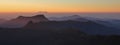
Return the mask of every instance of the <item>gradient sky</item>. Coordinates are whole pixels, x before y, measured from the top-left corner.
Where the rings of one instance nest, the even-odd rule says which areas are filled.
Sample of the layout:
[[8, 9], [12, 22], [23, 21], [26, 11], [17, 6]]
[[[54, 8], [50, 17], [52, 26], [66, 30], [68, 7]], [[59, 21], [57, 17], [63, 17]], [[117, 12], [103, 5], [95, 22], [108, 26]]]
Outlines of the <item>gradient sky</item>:
[[40, 11], [55, 12], [120, 12], [120, 0], [0, 0], [0, 12], [35, 12]]

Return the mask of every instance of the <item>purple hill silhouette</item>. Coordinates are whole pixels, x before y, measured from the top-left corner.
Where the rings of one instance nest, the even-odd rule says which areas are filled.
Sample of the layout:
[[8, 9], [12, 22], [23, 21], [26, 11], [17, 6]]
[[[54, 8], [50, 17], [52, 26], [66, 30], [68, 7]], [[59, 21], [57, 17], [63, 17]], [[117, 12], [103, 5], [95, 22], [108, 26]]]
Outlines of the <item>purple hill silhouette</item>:
[[37, 15], [30, 17], [28, 17], [20, 16], [14, 19], [8, 21], [2, 24], [1, 27], [16, 28], [21, 27], [22, 27], [28, 23], [30, 21], [35, 22], [33, 23], [42, 22], [50, 21], [42, 14], [39, 15]]

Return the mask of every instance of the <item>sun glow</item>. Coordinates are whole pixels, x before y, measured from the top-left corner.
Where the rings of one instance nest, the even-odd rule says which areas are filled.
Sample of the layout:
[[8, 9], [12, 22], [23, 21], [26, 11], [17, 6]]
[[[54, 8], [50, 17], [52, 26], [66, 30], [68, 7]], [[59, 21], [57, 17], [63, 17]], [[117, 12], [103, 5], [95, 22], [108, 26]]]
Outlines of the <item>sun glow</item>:
[[55, 12], [120, 12], [120, 1], [118, 0], [97, 0], [99, 1], [91, 0], [83, 0], [85, 1], [77, 0], [0, 0], [0, 12], [33, 12], [40, 11]]

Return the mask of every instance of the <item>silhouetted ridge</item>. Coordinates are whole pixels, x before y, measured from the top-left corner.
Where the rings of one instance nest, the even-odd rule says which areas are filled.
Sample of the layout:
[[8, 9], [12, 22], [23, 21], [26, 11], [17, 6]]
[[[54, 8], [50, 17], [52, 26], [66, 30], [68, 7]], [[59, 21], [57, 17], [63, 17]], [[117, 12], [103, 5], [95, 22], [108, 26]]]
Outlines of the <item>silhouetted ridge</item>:
[[[38, 14], [40, 15], [37, 15], [30, 18], [34, 18], [35, 20], [39, 20], [39, 22], [42, 21], [50, 21], [42, 14]], [[32, 20], [33, 22], [35, 21], [33, 20]]]
[[42, 22], [46, 22], [49, 21], [43, 14], [39, 14], [39, 15], [32, 16], [30, 17], [20, 16], [14, 19], [8, 21], [2, 24], [2, 27], [7, 27], [11, 28], [22, 27], [28, 23], [30, 21], [32, 21], [34, 23]]
[[18, 16], [20, 17], [16, 17], [19, 18], [24, 18], [24, 16]]
[[88, 22], [89, 20], [84, 17], [83, 17], [79, 15], [71, 15], [73, 16], [69, 16], [57, 17], [51, 17], [48, 19], [55, 21], [65, 21], [69, 20], [76, 21], [84, 22]]
[[43, 15], [45, 14], [38, 14], [40, 15], [36, 15], [31, 17], [20, 16], [13, 20], [26, 20], [35, 22], [48, 21], [48, 19]]
[[45, 17], [44, 14], [39, 14], [35, 16], [32, 17]]

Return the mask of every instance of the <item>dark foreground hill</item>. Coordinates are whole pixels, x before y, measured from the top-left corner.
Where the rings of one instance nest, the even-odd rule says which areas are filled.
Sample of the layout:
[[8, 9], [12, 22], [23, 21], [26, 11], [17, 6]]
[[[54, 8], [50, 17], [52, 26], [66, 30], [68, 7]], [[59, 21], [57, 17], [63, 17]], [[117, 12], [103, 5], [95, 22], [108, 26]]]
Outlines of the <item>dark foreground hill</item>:
[[[22, 28], [16, 28], [12, 29], [8, 28], [0, 28], [0, 45], [119, 45], [120, 43], [119, 44], [120, 38], [120, 36], [115, 35], [113, 35], [117, 33], [118, 34], [116, 30], [115, 32], [112, 30], [113, 28], [106, 27], [104, 26], [90, 21], [86, 22], [69, 21], [62, 21], [58, 22], [54, 21], [46, 22], [33, 23], [31, 20], [27, 25]], [[93, 35], [94, 34], [96, 35]], [[97, 35], [98, 34], [100, 35]], [[106, 35], [103, 35], [104, 34]]]
[[31, 29], [33, 30], [17, 29], [4, 29], [0, 30], [0, 45], [119, 45], [120, 43], [119, 44], [120, 38], [120, 36], [114, 35], [108, 36], [94, 35], [90, 35], [80, 31], [80, 30], [75, 29], [71, 28], [65, 28], [67, 29], [58, 30], [54, 29], [44, 30], [35, 30]]

